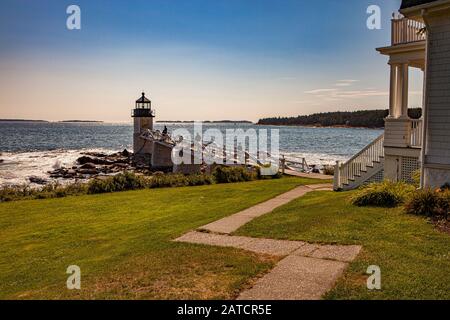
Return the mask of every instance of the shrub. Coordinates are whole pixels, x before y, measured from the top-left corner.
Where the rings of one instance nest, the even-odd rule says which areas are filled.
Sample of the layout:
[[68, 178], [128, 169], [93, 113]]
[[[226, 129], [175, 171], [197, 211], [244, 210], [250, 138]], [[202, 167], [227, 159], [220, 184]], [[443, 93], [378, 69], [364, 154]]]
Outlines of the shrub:
[[334, 166], [330, 165], [325, 165], [323, 168], [323, 174], [326, 175], [334, 176]]
[[15, 200], [19, 198], [26, 198], [30, 196], [32, 192], [32, 191], [29, 187], [23, 186], [4, 186], [0, 191], [0, 202], [4, 202], [11, 201]]
[[121, 191], [136, 190], [145, 188], [146, 184], [145, 178], [142, 177], [130, 172], [126, 172], [119, 174], [112, 177], [112, 182], [116, 191]]
[[213, 175], [217, 183], [229, 183], [249, 181], [255, 180], [259, 177], [257, 173], [248, 171], [246, 167], [229, 167], [219, 166], [214, 170]]
[[152, 188], [179, 187], [186, 186], [187, 184], [187, 177], [182, 174], [163, 174], [161, 175], [156, 175], [152, 176], [149, 180], [149, 187]]
[[165, 174], [161, 172], [157, 172], [151, 177], [140, 176], [130, 172], [120, 173], [114, 176], [91, 179], [88, 183], [82, 183], [76, 182], [71, 184], [63, 185], [56, 183], [49, 184], [44, 186], [40, 189], [34, 189], [27, 186], [16, 186], [0, 188], [0, 202], [28, 199], [43, 199], [68, 196], [70, 195], [97, 194], [149, 188], [179, 187], [186, 186], [193, 186], [208, 185], [216, 183], [223, 183], [249, 181], [261, 178], [280, 178], [281, 174], [271, 177], [258, 177], [258, 170], [250, 171], [243, 167], [218, 167], [213, 175], [197, 174], [186, 176], [182, 174]]
[[395, 207], [405, 202], [409, 195], [416, 190], [414, 186], [401, 182], [396, 183], [388, 181], [385, 181], [381, 183], [373, 183], [361, 188], [351, 199], [352, 204], [358, 206], [365, 206], [388, 207]]
[[111, 179], [105, 180], [96, 178], [96, 179], [91, 180], [88, 184], [88, 193], [91, 194], [96, 194], [114, 192], [115, 190], [114, 186]]
[[446, 190], [450, 190], [450, 183], [446, 183], [440, 188], [445, 191]]
[[419, 169], [417, 170], [415, 170], [411, 175], [411, 177], [415, 186], [418, 188], [420, 186], [421, 174], [421, 170]]
[[214, 183], [214, 178], [210, 175], [194, 174], [196, 175], [191, 175], [186, 177], [187, 181], [187, 185], [191, 186], [210, 185]]
[[124, 172], [111, 177], [101, 179], [97, 178], [90, 181], [88, 184], [87, 190], [89, 194], [94, 194], [114, 192], [134, 190], [142, 189], [146, 187], [146, 181], [144, 177], [137, 176], [136, 174], [129, 172]]
[[449, 215], [450, 205], [450, 191], [444, 191], [440, 192], [429, 189], [419, 190], [414, 193], [404, 207], [407, 214], [417, 215], [429, 217], [436, 217], [443, 218], [447, 219]]

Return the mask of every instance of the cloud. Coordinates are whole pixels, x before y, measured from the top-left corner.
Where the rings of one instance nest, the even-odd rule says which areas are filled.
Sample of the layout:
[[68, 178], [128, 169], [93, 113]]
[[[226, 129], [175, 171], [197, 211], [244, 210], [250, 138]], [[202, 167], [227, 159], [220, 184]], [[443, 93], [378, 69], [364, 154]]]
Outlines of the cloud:
[[315, 94], [329, 93], [337, 91], [337, 89], [333, 88], [325, 88], [321, 89], [316, 89], [308, 91], [305, 91], [305, 93], [310, 94], [317, 95]]
[[336, 84], [335, 85], [335, 86], [340, 87], [345, 87], [350, 86], [356, 82], [360, 81], [358, 80], [346, 79], [342, 80], [338, 80]]
[[329, 88], [322, 89], [317, 89], [306, 91], [305, 93], [315, 96], [317, 98], [321, 98], [327, 101], [334, 101], [344, 99], [349, 99], [365, 97], [384, 96], [389, 96], [389, 91], [382, 91], [373, 89], [367, 90], [346, 90], [335, 88]]

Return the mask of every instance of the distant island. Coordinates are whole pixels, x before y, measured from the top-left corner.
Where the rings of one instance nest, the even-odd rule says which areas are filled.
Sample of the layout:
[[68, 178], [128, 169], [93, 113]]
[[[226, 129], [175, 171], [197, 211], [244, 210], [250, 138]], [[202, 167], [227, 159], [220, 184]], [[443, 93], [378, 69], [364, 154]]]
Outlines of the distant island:
[[58, 122], [62, 123], [103, 123], [103, 121], [89, 120], [65, 120], [61, 121]]
[[20, 119], [0, 119], [0, 122], [35, 122], [46, 123], [49, 121], [43, 120], [36, 120]]
[[[253, 122], [252, 121], [242, 120], [232, 121], [234, 120], [226, 120], [212, 121], [206, 120], [208, 121], [200, 121], [203, 123], [242, 123], [253, 124]], [[158, 123], [193, 123], [196, 121], [190, 120], [186, 121], [155, 121]]]
[[[388, 110], [360, 110], [362, 111], [344, 112], [337, 112], [319, 113], [294, 117], [277, 117], [260, 119], [257, 124], [262, 125], [291, 126], [305, 126], [328, 127], [350, 127], [373, 128], [384, 128], [384, 120], [389, 114]], [[419, 119], [422, 113], [422, 109], [418, 108], [408, 110], [409, 116], [414, 119]]]

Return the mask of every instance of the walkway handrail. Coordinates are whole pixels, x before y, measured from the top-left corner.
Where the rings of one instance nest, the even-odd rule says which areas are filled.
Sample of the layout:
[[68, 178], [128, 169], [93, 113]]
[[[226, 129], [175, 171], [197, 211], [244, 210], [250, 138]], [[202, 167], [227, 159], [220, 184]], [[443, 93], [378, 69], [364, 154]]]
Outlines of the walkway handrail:
[[426, 38], [425, 29], [425, 24], [417, 21], [402, 17], [398, 19], [397, 18], [392, 20], [392, 45], [405, 44], [425, 40]]
[[380, 162], [382, 157], [384, 157], [384, 133], [376, 139], [366, 147], [342, 165], [338, 161], [336, 166], [334, 180], [335, 178], [334, 185], [335, 189], [341, 189], [343, 184], [349, 184], [353, 180], [362, 175], [363, 172], [366, 172], [368, 167], [372, 167], [375, 162]]
[[411, 119], [411, 127], [410, 142], [410, 146], [418, 148], [422, 147], [423, 129], [423, 123], [422, 119]]

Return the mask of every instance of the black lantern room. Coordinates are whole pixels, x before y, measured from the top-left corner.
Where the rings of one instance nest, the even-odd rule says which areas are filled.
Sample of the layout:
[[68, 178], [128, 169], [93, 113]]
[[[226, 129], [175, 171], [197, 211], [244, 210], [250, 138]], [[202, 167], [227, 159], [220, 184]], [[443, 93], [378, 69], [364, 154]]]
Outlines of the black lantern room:
[[154, 117], [154, 113], [152, 109], [151, 108], [151, 100], [145, 97], [145, 93], [143, 92], [142, 91], [142, 95], [137, 101], [136, 99], [135, 108], [134, 110], [133, 108], [132, 117]]

